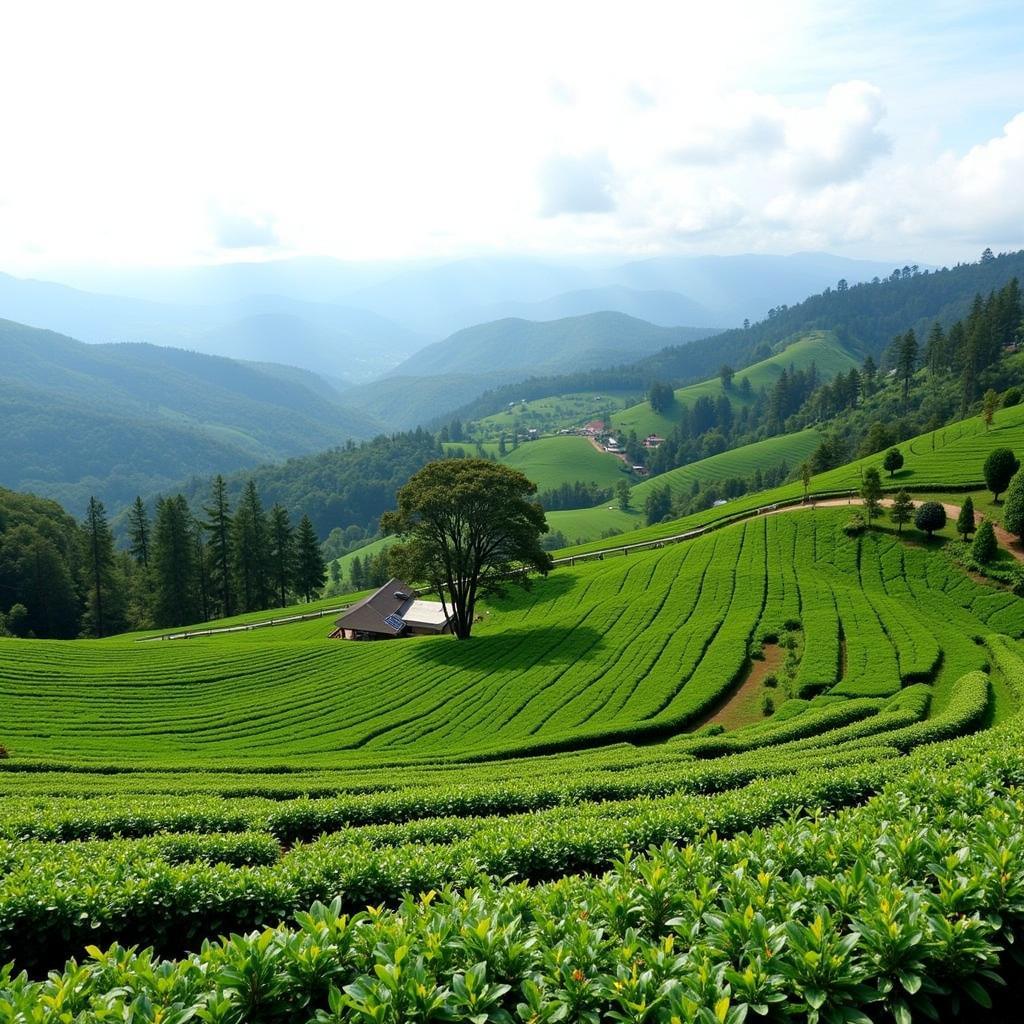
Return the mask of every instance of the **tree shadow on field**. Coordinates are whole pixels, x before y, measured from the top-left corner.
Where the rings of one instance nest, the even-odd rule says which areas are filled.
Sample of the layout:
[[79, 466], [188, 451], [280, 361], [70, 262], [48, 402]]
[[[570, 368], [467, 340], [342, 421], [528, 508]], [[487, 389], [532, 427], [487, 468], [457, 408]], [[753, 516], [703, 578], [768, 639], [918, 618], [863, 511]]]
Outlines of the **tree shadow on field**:
[[548, 625], [531, 628], [523, 626], [498, 632], [489, 632], [471, 636], [468, 640], [458, 640], [451, 636], [434, 638], [428, 643], [420, 643], [416, 655], [425, 662], [466, 669], [512, 673], [540, 664], [567, 665], [598, 660], [603, 657], [604, 635], [592, 627], [584, 625]]
[[502, 611], [515, 611], [554, 601], [562, 597], [580, 583], [573, 575], [559, 572], [557, 569], [546, 577], [531, 577], [531, 588], [526, 590], [512, 583], [506, 583], [504, 587], [505, 593], [503, 597], [490, 596], [483, 599], [489, 607]]

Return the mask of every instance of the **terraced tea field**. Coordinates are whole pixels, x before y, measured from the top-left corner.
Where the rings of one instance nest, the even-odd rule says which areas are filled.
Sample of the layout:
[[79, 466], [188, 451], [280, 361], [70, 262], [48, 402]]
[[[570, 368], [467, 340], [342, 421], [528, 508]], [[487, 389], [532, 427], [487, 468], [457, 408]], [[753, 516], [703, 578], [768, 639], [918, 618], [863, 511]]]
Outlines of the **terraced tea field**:
[[[0, 646], [0, 698], [4, 703], [3, 741], [21, 761], [178, 765], [340, 765], [384, 759], [446, 760], [676, 733], [721, 698], [743, 673], [752, 638], [807, 613], [803, 688], [808, 694], [836, 687], [845, 695], [889, 697], [908, 680], [936, 678], [936, 707], [940, 710], [952, 679], [984, 663], [973, 635], [1024, 632], [1024, 607], [1011, 594], [986, 591], [937, 560], [926, 576], [924, 553], [872, 535], [859, 546], [845, 540], [840, 529], [845, 513], [823, 512], [757, 519], [688, 544], [558, 571], [531, 592], [494, 606], [472, 643], [458, 644], [445, 637], [396, 645], [327, 642], [325, 620], [193, 642], [5, 643]], [[900, 625], [899, 602], [941, 608], [942, 635]], [[847, 636], [846, 675], [840, 680], [839, 635]], [[905, 650], [895, 653], [886, 638], [900, 639]]]
[[[15, 972], [0, 970], [0, 1014], [11, 1020], [275, 1021], [540, 1020], [698, 1020], [701, 1005], [733, 1024], [761, 1000], [803, 1020], [814, 1007], [873, 1006], [881, 1015], [920, 1011], [925, 997], [944, 1015], [957, 999], [988, 999], [989, 972], [1024, 920], [1015, 894], [1024, 890], [1024, 833], [1013, 785], [1023, 783], [1024, 603], [1007, 590], [971, 579], [938, 551], [879, 531], [847, 539], [844, 508], [761, 516], [688, 543], [557, 570], [531, 590], [494, 603], [470, 643], [440, 637], [364, 645], [328, 640], [322, 620], [191, 641], [0, 642], [0, 739], [13, 755], [0, 765], [0, 960], [14, 959]], [[775, 712], [723, 733], [700, 725], [742, 685], [764, 644], [779, 652], [776, 685], [761, 685]], [[893, 988], [874, 951], [894, 927], [922, 931], [913, 970], [935, 980]], [[807, 949], [831, 948], [846, 972], [809, 993]], [[949, 974], [950, 942], [957, 948], [958, 973]], [[755, 965], [772, 949], [772, 974]]]

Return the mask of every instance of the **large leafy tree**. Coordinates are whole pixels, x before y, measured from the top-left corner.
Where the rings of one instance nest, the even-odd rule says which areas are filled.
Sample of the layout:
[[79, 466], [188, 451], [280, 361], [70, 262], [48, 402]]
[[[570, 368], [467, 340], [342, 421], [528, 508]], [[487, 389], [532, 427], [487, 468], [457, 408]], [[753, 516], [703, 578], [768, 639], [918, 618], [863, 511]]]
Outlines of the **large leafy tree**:
[[454, 459], [432, 462], [415, 474], [398, 493], [398, 509], [381, 517], [382, 532], [399, 535], [403, 542], [391, 548], [391, 563], [400, 574], [414, 581], [426, 581], [451, 603], [452, 629], [460, 640], [471, 636], [477, 600], [486, 593], [500, 591], [503, 581], [529, 585], [529, 570], [546, 574], [552, 565], [550, 557], [541, 547], [540, 536], [548, 531], [543, 508], [531, 499], [537, 487], [522, 474], [504, 465], [481, 459]]

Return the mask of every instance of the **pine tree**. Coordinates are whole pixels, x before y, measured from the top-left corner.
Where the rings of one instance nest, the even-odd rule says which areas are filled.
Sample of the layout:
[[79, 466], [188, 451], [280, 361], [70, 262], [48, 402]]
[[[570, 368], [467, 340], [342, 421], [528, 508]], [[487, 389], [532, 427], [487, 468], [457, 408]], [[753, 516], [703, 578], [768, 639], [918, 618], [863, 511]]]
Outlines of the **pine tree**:
[[973, 498], [969, 494], [962, 504], [960, 512], [957, 519], [956, 527], [957, 531], [962, 537], [964, 541], [968, 540], [970, 535], [975, 531], [974, 512]]
[[158, 503], [153, 534], [153, 564], [155, 579], [154, 619], [158, 626], [184, 625], [198, 618], [194, 586], [194, 568], [195, 552], [190, 510], [183, 495], [163, 499]]
[[105, 635], [112, 624], [104, 611], [108, 597], [113, 597], [114, 585], [113, 581], [114, 559], [113, 538], [107, 521], [104, 505], [92, 496], [88, 505], [85, 528], [90, 585], [89, 589], [88, 616], [90, 631], [94, 636], [101, 637]]
[[231, 563], [231, 540], [232, 520], [226, 485], [222, 476], [218, 475], [212, 484], [211, 503], [202, 509], [206, 517], [201, 526], [209, 535], [208, 547], [210, 570], [214, 588], [218, 593], [221, 615], [231, 617], [233, 606]]
[[271, 510], [269, 522], [269, 554], [275, 592], [278, 600], [279, 607], [284, 607], [287, 603], [287, 593], [295, 572], [295, 535], [286, 509], [276, 503]]
[[865, 471], [861, 491], [861, 495], [863, 502], [867, 521], [869, 526], [874, 517], [878, 515], [880, 508], [880, 500], [883, 494], [878, 469], [871, 467]]
[[138, 564], [148, 569], [149, 565], [150, 527], [148, 512], [141, 496], [137, 496], [128, 514], [130, 552]]
[[212, 618], [212, 601], [209, 550], [204, 540], [204, 532], [200, 523], [194, 520], [190, 522], [194, 555], [194, 587], [196, 603], [200, 619], [205, 622]]
[[898, 532], [901, 533], [903, 524], [911, 522], [915, 506], [906, 490], [900, 490], [896, 495], [890, 510], [890, 516], [893, 522], [897, 524]]
[[243, 611], [263, 610], [268, 604], [268, 581], [270, 566], [269, 535], [268, 526], [259, 495], [254, 481], [250, 480], [247, 484], [233, 518], [231, 536], [231, 563]]
[[365, 588], [362, 560], [358, 556], [354, 556], [351, 562], [350, 569], [350, 582], [353, 590], [359, 591]]
[[898, 347], [897, 364], [898, 376], [902, 383], [902, 393], [904, 401], [908, 399], [910, 386], [916, 366], [918, 354], [918, 345], [914, 331], [910, 329], [901, 339]]
[[[296, 589], [308, 603], [324, 586], [326, 579], [326, 569], [319, 542], [309, 516], [304, 515], [299, 526], [296, 540], [295, 567], [294, 583]], [[355, 571], [355, 560], [353, 560], [353, 575]]]

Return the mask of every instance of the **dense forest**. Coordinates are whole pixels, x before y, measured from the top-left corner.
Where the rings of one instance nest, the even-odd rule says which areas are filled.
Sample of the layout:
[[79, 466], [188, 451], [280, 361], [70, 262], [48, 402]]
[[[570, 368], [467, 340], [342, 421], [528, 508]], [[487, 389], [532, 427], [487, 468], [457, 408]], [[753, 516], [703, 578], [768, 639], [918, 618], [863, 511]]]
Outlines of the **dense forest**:
[[[227, 494], [236, 502], [251, 479], [265, 503], [282, 505], [294, 517], [308, 515], [318, 536], [324, 539], [338, 524], [355, 525], [375, 531], [380, 515], [392, 507], [395, 492], [416, 471], [443, 454], [438, 438], [425, 429], [379, 437], [357, 444], [353, 442], [312, 455], [293, 458], [281, 464], [263, 466], [251, 471], [225, 475]], [[194, 478], [179, 489], [192, 504], [200, 501], [209, 490], [210, 478]]]
[[179, 625], [284, 605], [293, 599], [310, 600], [319, 594], [327, 578], [319, 540], [307, 515], [295, 526], [288, 512], [277, 504], [267, 512], [251, 480], [233, 508], [222, 477], [216, 477], [206, 503], [194, 509], [181, 494], [158, 500], [152, 517], [146, 503], [138, 497], [128, 514], [128, 550], [117, 550], [103, 503], [92, 497], [81, 525], [53, 501], [0, 489], [0, 635], [48, 638], [99, 637], [134, 629]]

